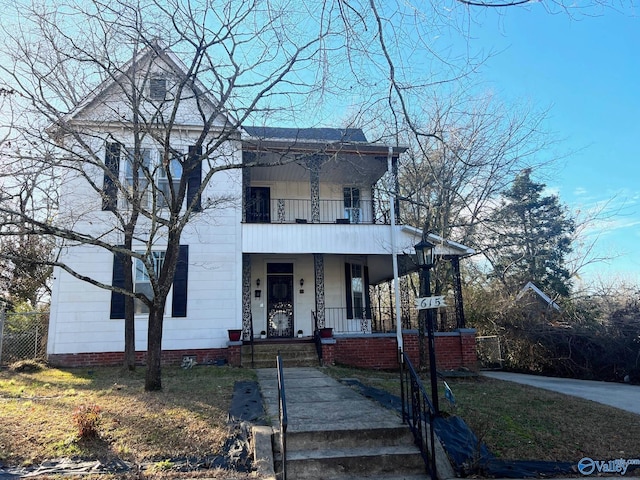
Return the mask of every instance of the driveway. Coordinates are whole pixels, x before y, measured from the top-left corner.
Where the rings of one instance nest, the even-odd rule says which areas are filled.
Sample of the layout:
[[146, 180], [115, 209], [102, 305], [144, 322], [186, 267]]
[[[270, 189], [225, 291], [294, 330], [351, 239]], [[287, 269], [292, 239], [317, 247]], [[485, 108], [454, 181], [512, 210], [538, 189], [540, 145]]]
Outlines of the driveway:
[[482, 375], [492, 378], [524, 384], [565, 394], [579, 397], [608, 405], [640, 415], [640, 386], [608, 382], [592, 381], [540, 376], [496, 371], [484, 371]]

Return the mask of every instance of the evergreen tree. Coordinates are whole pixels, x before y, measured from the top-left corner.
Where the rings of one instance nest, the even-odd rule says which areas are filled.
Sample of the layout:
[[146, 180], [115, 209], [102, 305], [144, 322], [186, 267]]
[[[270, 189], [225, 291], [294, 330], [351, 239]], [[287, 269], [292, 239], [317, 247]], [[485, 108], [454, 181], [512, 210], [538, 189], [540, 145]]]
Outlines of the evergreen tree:
[[572, 251], [571, 241], [575, 228], [575, 223], [556, 195], [543, 196], [542, 192], [547, 185], [531, 181], [531, 169], [526, 169], [517, 175], [511, 187], [503, 193], [503, 198], [492, 219], [492, 249], [487, 255], [493, 267], [494, 273], [509, 289], [518, 290], [530, 280], [549, 295], [568, 296], [571, 288], [570, 273], [565, 265], [566, 256]]

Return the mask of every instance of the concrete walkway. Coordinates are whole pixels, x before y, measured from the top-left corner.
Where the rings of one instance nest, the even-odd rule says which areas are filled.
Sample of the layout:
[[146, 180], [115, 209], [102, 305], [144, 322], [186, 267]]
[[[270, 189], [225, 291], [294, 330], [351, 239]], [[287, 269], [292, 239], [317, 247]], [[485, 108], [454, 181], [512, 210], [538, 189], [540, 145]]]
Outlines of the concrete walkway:
[[540, 376], [496, 371], [485, 371], [482, 375], [492, 378], [524, 384], [590, 400], [634, 413], [640, 415], [640, 386], [607, 382], [592, 381]]
[[[373, 472], [364, 476], [378, 480], [422, 480], [429, 477], [424, 473], [424, 463], [406, 425], [402, 423], [401, 416], [325, 374], [318, 368], [284, 368], [286, 402], [288, 417], [288, 448], [292, 445], [291, 439], [320, 438], [322, 446], [316, 445], [309, 450], [326, 450], [327, 456], [335, 454], [339, 457], [337, 447], [329, 446], [333, 443], [349, 443], [338, 448], [348, 456], [334, 463], [339, 467], [343, 462], [356, 470], [349, 458], [371, 458], [370, 462], [363, 460], [369, 466], [364, 468]], [[275, 431], [279, 430], [278, 417], [277, 369], [256, 369], [258, 380], [266, 409]], [[436, 467], [443, 478], [451, 478], [455, 475], [439, 442], [436, 446]], [[360, 478], [360, 475], [352, 473], [348, 476], [329, 474], [327, 464], [327, 471], [309, 472], [293, 474], [292, 478]], [[384, 472], [393, 467], [393, 473], [377, 472], [376, 463], [384, 463]], [[399, 429], [404, 432], [396, 445], [394, 438]], [[404, 459], [404, 464], [396, 466], [393, 456]], [[289, 460], [302, 458], [301, 452], [295, 452]], [[379, 445], [378, 435], [383, 439]], [[373, 455], [370, 451], [381, 452]], [[417, 467], [413, 458], [417, 457]], [[290, 462], [286, 468], [291, 469]]]
[[[285, 368], [284, 373], [286, 401], [289, 419], [288, 432], [336, 430], [350, 430], [368, 428], [390, 428], [402, 425], [400, 417], [389, 410], [382, 407], [315, 368]], [[278, 416], [277, 384], [276, 369], [257, 369], [258, 379], [268, 414], [276, 427]]]

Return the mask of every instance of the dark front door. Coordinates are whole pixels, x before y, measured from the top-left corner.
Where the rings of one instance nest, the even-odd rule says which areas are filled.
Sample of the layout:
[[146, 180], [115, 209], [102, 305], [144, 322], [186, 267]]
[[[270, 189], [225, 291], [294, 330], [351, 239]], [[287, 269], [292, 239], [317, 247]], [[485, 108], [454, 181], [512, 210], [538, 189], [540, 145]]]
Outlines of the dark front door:
[[246, 219], [247, 223], [270, 223], [270, 187], [251, 187], [249, 190]]
[[267, 317], [268, 337], [293, 337], [293, 275], [267, 275], [268, 288], [267, 297]]

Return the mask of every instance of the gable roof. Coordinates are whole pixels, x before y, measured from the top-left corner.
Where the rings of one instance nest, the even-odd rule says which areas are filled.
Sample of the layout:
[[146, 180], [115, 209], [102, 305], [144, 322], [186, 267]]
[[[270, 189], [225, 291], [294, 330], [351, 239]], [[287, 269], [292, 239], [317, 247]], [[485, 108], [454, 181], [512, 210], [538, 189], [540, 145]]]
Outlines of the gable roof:
[[[65, 123], [77, 119], [80, 115], [93, 106], [106, 94], [111, 87], [121, 82], [126, 81], [136, 67], [140, 65], [145, 65], [149, 67], [157, 60], [161, 60], [168, 69], [176, 75], [186, 79], [188, 68], [177, 55], [159, 40], [155, 40], [138, 54], [132, 58], [119, 69], [117, 73], [104, 80], [95, 88], [79, 103], [61, 119], [61, 123]], [[198, 78], [194, 78], [190, 87], [194, 94], [198, 96], [205, 101], [212, 107], [217, 106], [217, 102], [212, 99], [206, 92], [208, 91]]]
[[520, 291], [516, 297], [516, 301], [521, 299], [528, 291], [532, 291], [536, 295], [544, 302], [546, 303], [548, 307], [553, 309], [557, 311], [561, 310], [560, 306], [534, 284], [533, 282], [529, 281]]

